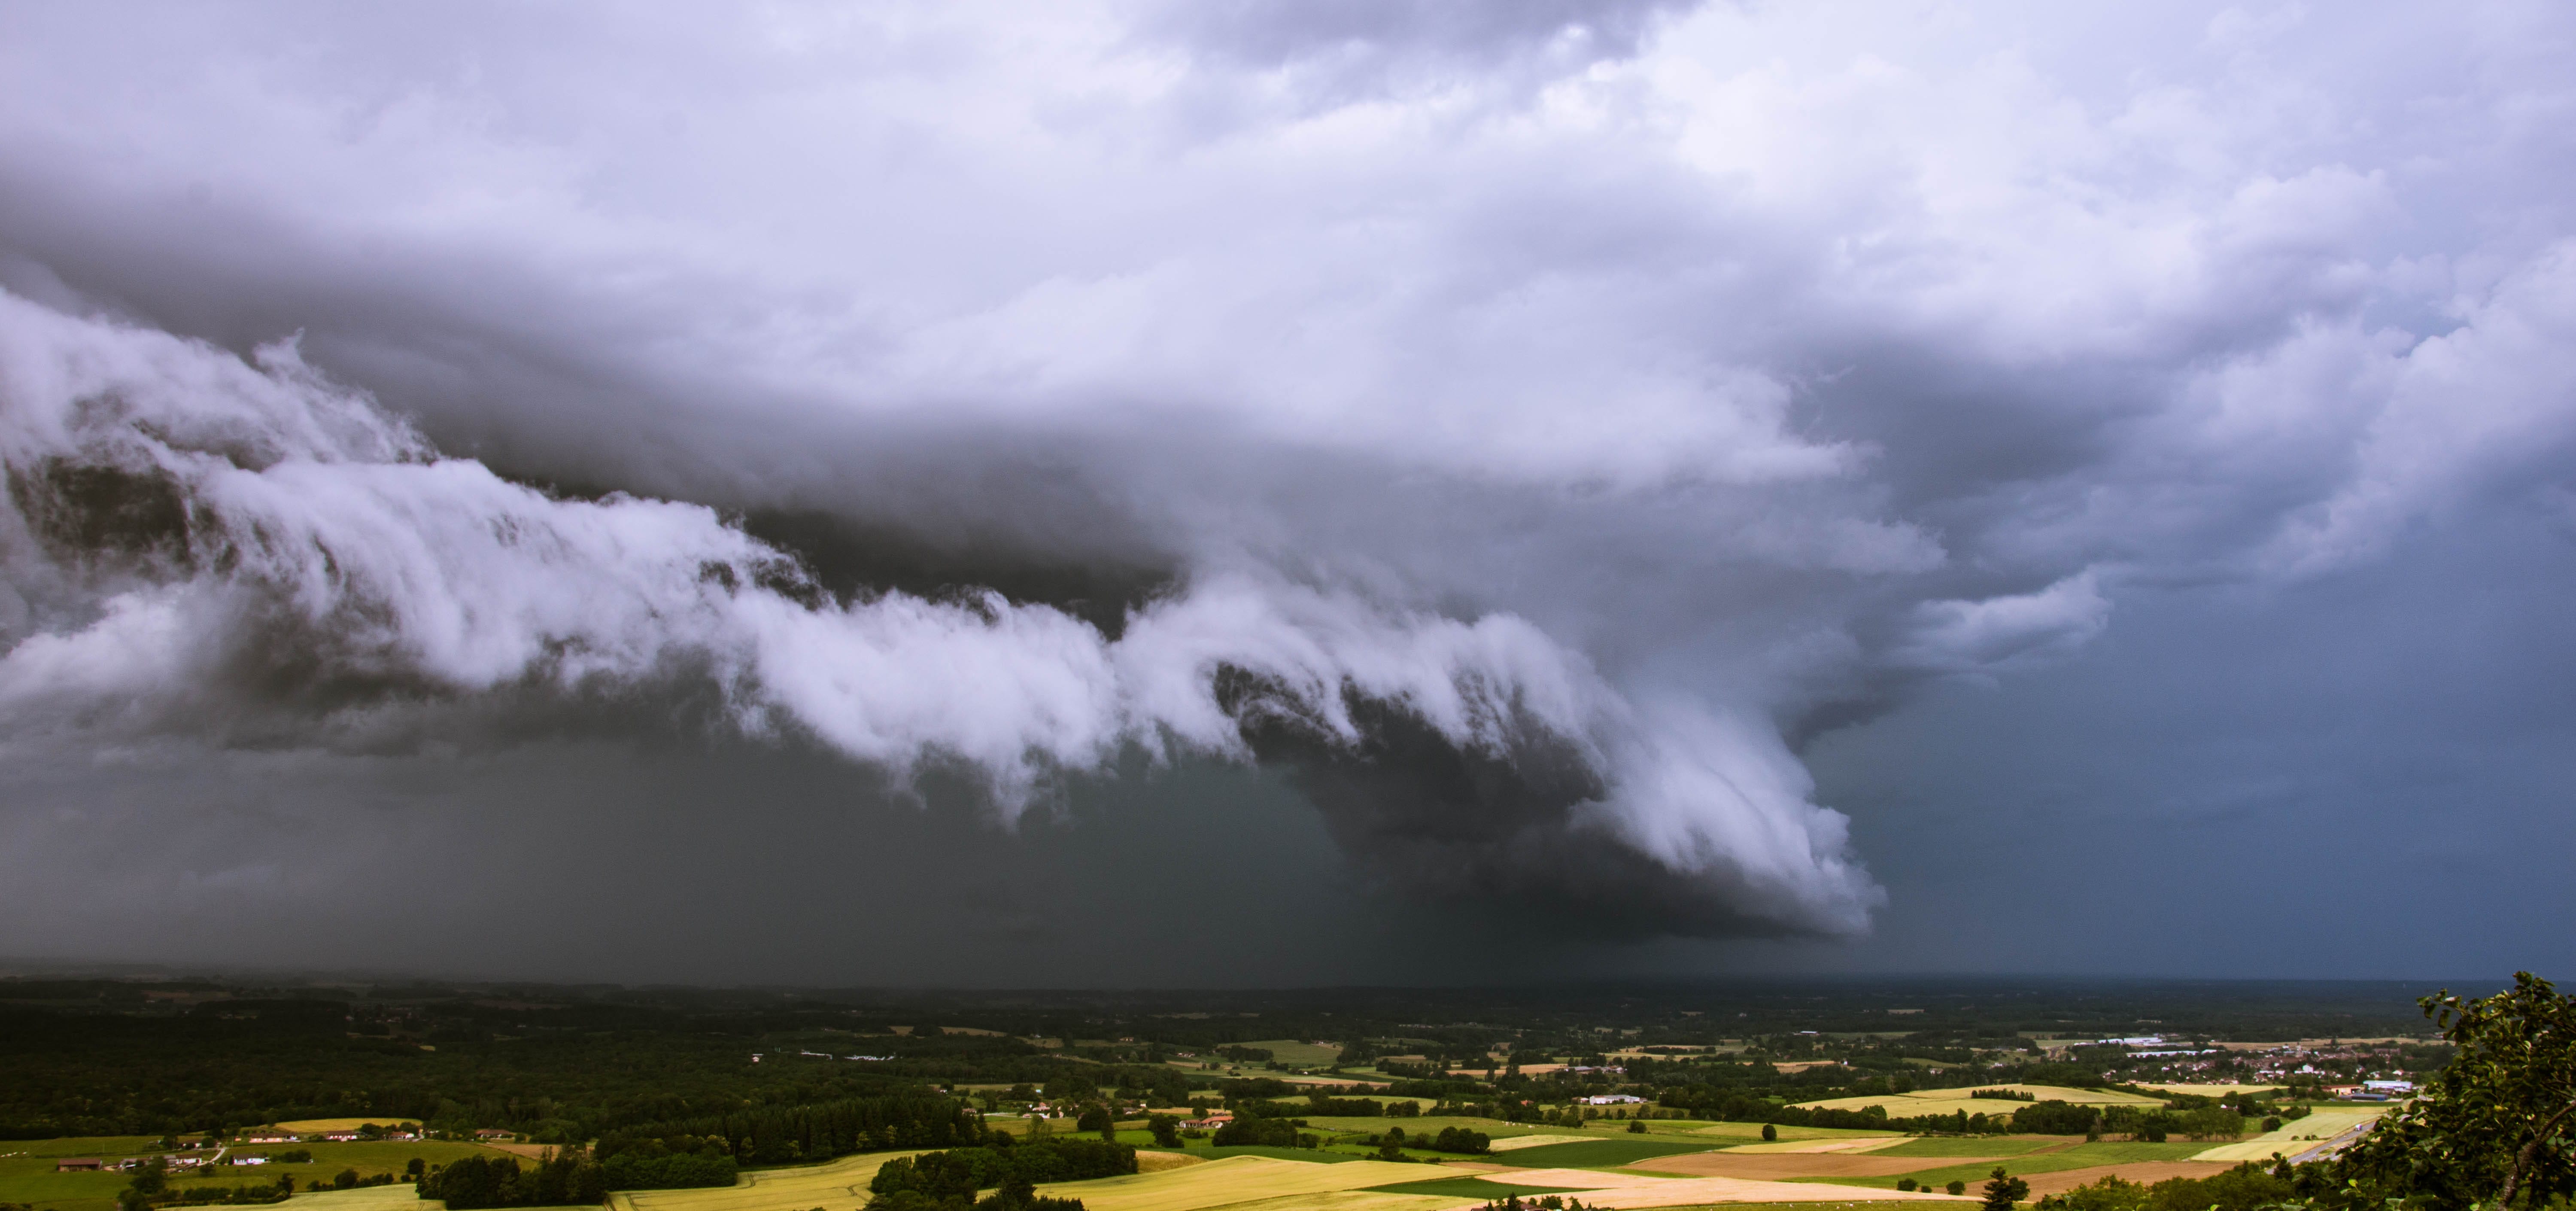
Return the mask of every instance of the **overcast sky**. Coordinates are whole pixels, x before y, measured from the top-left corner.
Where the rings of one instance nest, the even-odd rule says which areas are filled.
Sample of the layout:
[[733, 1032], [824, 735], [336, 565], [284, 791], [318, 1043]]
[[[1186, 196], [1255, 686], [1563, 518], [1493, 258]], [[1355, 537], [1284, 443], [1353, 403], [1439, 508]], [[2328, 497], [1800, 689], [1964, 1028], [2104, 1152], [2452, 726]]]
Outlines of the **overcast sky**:
[[1841, 970], [2442, 977], [2569, 969], [2576, 724], [2576, 14], [2560, 3], [2133, 5], [1446, 0], [992, 3], [911, 5], [0, 5], [0, 889], [0, 956], [296, 964], [571, 979], [1198, 985]]

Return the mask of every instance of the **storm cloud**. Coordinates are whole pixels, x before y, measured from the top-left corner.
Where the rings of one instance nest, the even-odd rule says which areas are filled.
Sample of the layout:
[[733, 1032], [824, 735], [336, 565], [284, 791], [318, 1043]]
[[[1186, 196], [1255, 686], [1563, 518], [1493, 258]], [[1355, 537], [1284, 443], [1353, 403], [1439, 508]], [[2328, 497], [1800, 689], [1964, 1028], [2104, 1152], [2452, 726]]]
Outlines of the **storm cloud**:
[[[1371, 894], [1532, 915], [1587, 939], [1860, 937], [1887, 896], [1867, 859], [1871, 822], [1820, 800], [1811, 763], [1856, 748], [1882, 720], [2086, 666], [2135, 604], [2197, 594], [2280, 600], [2408, 563], [2424, 536], [2567, 523], [2576, 411], [2576, 256], [2564, 63], [2576, 22], [2542, 5], [2322, 14], [2293, 5], [2068, 13], [2044, 6], [1455, 4], [977, 5], [683, 9], [9, 8], [0, 50], [0, 446], [11, 484], [0, 532], [0, 745], [31, 802], [172, 802], [165, 771], [208, 762], [296, 797], [383, 769], [497, 761], [527, 793], [522, 815], [618, 827], [618, 807], [549, 805], [541, 756], [639, 742], [740, 774], [766, 752], [810, 798], [837, 768], [868, 807], [810, 803], [837, 823], [895, 809], [979, 821], [974, 843], [884, 825], [881, 845], [985, 848], [1233, 777], [1263, 804], [1296, 799]], [[638, 817], [736, 819], [682, 775]]]

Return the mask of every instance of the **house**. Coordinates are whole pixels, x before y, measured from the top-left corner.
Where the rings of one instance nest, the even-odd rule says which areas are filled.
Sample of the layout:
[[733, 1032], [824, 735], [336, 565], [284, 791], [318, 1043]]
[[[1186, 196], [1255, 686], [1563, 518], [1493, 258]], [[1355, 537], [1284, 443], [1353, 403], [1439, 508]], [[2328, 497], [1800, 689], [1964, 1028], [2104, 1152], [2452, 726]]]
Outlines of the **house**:
[[361, 1138], [361, 1133], [354, 1131], [325, 1132], [321, 1138], [328, 1141], [339, 1142], [346, 1142], [355, 1141]]
[[488, 1129], [478, 1129], [475, 1133], [476, 1140], [509, 1140], [513, 1138], [515, 1133], [507, 1130], [486, 1128]]
[[2406, 1080], [2365, 1080], [2362, 1085], [2365, 1091], [2384, 1094], [2411, 1094], [2415, 1089], [2414, 1083]]
[[1610, 1094], [1585, 1097], [1578, 1100], [1586, 1104], [1599, 1106], [1608, 1105], [1630, 1105], [1643, 1103], [1645, 1099], [1639, 1096], [1624, 1094]]
[[1230, 1113], [1219, 1112], [1201, 1119], [1184, 1120], [1179, 1127], [1184, 1130], [1213, 1131], [1231, 1124], [1232, 1118]]
[[57, 1159], [56, 1172], [98, 1171], [102, 1169], [102, 1162], [100, 1158], [87, 1158], [66, 1157]]
[[299, 1142], [299, 1137], [289, 1134], [273, 1132], [264, 1132], [245, 1136], [242, 1142], [249, 1144], [270, 1144]]
[[241, 1155], [229, 1158], [227, 1163], [235, 1165], [262, 1165], [270, 1163], [270, 1158], [264, 1155]]

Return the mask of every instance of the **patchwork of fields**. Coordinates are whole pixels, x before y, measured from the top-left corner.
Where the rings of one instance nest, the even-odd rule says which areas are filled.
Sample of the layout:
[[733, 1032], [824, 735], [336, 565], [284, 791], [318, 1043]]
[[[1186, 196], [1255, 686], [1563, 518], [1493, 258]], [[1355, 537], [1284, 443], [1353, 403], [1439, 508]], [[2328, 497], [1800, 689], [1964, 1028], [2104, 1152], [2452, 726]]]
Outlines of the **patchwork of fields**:
[[[2233, 1144], [2094, 1142], [2057, 1136], [1911, 1137], [1866, 1131], [1779, 1128], [1777, 1141], [1760, 1141], [1760, 1124], [1647, 1119], [1643, 1132], [1603, 1123], [1581, 1128], [1450, 1118], [1320, 1120], [1315, 1125], [1339, 1137], [1324, 1150], [1194, 1147], [1142, 1153], [1138, 1175], [1042, 1186], [1045, 1193], [1082, 1199], [1087, 1211], [1445, 1211], [1508, 1196], [1562, 1192], [1609, 1211], [1634, 1208], [1863, 1206], [1951, 1199], [1931, 1192], [1956, 1179], [1973, 1190], [1997, 1164], [2031, 1181], [2035, 1194], [2059, 1191], [2113, 1172], [2133, 1181], [2216, 1173], [2237, 1161], [2295, 1152], [2375, 1118], [2386, 1106], [2322, 1107], [2278, 1132]], [[608, 1211], [863, 1211], [876, 1170], [904, 1153], [875, 1153], [817, 1165], [750, 1172], [731, 1188], [626, 1192], [610, 1195]], [[111, 1211], [123, 1173], [53, 1173], [58, 1156], [140, 1156], [151, 1140], [115, 1138], [42, 1141], [0, 1157], [0, 1202], [25, 1202], [46, 1211]], [[462, 1142], [312, 1144], [313, 1164], [234, 1169], [210, 1184], [269, 1183], [288, 1171], [302, 1184], [352, 1168], [364, 1175], [399, 1171], [414, 1156], [436, 1164], [491, 1150]], [[1404, 1163], [1376, 1159], [1358, 1136], [1402, 1126], [1409, 1133], [1464, 1127], [1494, 1136], [1493, 1152], [1473, 1158], [1414, 1151]], [[440, 1211], [399, 1185], [295, 1196], [286, 1211]], [[1970, 1102], [1959, 1090], [1928, 1095], [1835, 1101], [1957, 1107]], [[2143, 1100], [2126, 1095], [2032, 1087], [2034, 1095], [2106, 1104]], [[2003, 1110], [2022, 1103], [1996, 1100], [1984, 1104]], [[1898, 1191], [1900, 1178], [1921, 1189]]]

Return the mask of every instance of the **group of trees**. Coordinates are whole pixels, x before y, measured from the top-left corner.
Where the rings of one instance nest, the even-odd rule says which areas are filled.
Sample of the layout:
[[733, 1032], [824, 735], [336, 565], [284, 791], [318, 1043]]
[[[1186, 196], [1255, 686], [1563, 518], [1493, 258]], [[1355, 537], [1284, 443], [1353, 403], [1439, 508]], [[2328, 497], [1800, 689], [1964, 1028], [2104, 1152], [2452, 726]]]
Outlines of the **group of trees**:
[[603, 1167], [587, 1149], [569, 1148], [551, 1152], [525, 1170], [514, 1157], [466, 1157], [428, 1171], [417, 1184], [419, 1198], [444, 1200], [450, 1211], [475, 1211], [479, 1209], [600, 1203], [607, 1189]]
[[887, 1096], [854, 1098], [796, 1106], [765, 1107], [639, 1126], [600, 1136], [601, 1156], [612, 1157], [642, 1147], [641, 1140], [689, 1140], [685, 1146], [662, 1145], [663, 1153], [719, 1153], [740, 1164], [776, 1164], [826, 1159], [863, 1151], [908, 1148], [942, 1148], [983, 1144], [987, 1133], [980, 1118], [953, 1098], [925, 1091], [908, 1091]]
[[1410, 1148], [1466, 1155], [1484, 1154], [1490, 1152], [1490, 1138], [1484, 1133], [1455, 1126], [1442, 1127], [1438, 1132], [1423, 1131], [1410, 1133], [1398, 1126], [1390, 1127], [1385, 1133], [1365, 1135], [1362, 1142], [1380, 1150], [1381, 1159], [1401, 1159], [1401, 1149]]
[[[989, 1211], [1080, 1211], [1080, 1200], [1038, 1198], [1033, 1191], [1036, 1183], [1082, 1180], [1137, 1172], [1135, 1149], [1109, 1142], [1062, 1138], [1015, 1144], [1008, 1135], [995, 1135], [992, 1147], [959, 1148], [890, 1161], [879, 1169], [870, 1186], [875, 1211], [956, 1211], [973, 1205]], [[974, 1195], [988, 1187], [997, 1194], [979, 1201]]]

